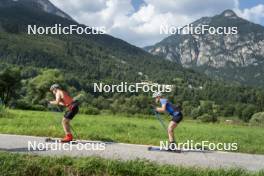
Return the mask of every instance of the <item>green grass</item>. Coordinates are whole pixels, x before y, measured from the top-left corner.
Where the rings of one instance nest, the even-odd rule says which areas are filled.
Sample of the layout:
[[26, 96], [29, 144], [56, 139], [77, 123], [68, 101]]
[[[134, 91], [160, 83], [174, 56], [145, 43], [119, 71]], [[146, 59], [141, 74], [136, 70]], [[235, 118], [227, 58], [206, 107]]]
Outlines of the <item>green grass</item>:
[[12, 175], [19, 176], [71, 176], [75, 175], [82, 176], [95, 176], [99, 175], [110, 176], [110, 175], [117, 176], [152, 176], [156, 175], [160, 176], [164, 175], [169, 176], [227, 176], [259, 176], [264, 175], [264, 171], [256, 172], [250, 172], [240, 169], [212, 169], [192, 168], [176, 166], [164, 165], [159, 165], [151, 162], [140, 160], [132, 161], [128, 161], [110, 160], [94, 157], [81, 158], [61, 157], [43, 157], [30, 155], [20, 154], [13, 154], [2, 152], [0, 152], [0, 176], [8, 176]]
[[[166, 140], [167, 136], [164, 130], [156, 119], [153, 117], [149, 119], [122, 117], [119, 115], [99, 115], [95, 116], [91, 115], [77, 115], [72, 122], [72, 125], [78, 134], [79, 138], [84, 139], [110, 141], [130, 143], [159, 145], [159, 140]], [[185, 142], [188, 140], [193, 140], [194, 142], [209, 141], [215, 143], [221, 142], [222, 143], [238, 143], [238, 152], [264, 154], [264, 146], [263, 148], [264, 140], [264, 132], [263, 128], [238, 125], [229, 125], [221, 123], [217, 124], [208, 124], [200, 123], [190, 120], [184, 120], [176, 129], [175, 133], [178, 142]], [[62, 137], [63, 135], [63, 131], [60, 123], [62, 115], [62, 113], [32, 111], [10, 110], [10, 116], [5, 118], [0, 118], [0, 133], [19, 134], [28, 135]]]

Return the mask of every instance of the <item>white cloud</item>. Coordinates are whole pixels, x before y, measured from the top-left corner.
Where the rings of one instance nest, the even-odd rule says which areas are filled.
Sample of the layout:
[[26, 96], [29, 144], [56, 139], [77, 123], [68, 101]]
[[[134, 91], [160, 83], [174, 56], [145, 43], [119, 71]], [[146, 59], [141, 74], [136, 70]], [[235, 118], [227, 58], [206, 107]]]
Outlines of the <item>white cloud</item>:
[[77, 14], [80, 12], [85, 11], [90, 12], [94, 12], [99, 11], [107, 7], [106, 6], [105, 0], [95, 0], [97, 1], [90, 0], [66, 0], [68, 1], [62, 0], [50, 0], [53, 4], [60, 8], [61, 8], [61, 10], [65, 11], [71, 14]]
[[262, 4], [260, 4], [251, 8], [248, 8], [241, 10], [237, 8], [234, 9], [237, 14], [238, 15], [243, 18], [248, 19], [246, 20], [252, 21], [256, 23], [260, 23], [259, 24], [264, 22], [264, 5]]
[[149, 0], [145, 0], [146, 4], [151, 4], [158, 8], [159, 12], [162, 13], [170, 12], [173, 13], [190, 15], [194, 15], [196, 16], [198, 14], [205, 15], [209, 13], [218, 13], [225, 9], [232, 7], [233, 7], [235, 2], [232, 0], [218, 0], [220, 1], [213, 0], [199, 0], [201, 1], [195, 0]]
[[133, 18], [138, 22], [147, 22], [151, 20], [151, 19], [155, 14], [155, 8], [154, 6], [150, 4], [151, 5], [143, 6], [141, 7], [138, 12], [134, 13], [132, 17]]
[[264, 5], [259, 5], [249, 9], [239, 10], [239, 0], [222, 0], [218, 1], [212, 0], [155, 0], [143, 0], [146, 2], [137, 10], [135, 10], [131, 2], [133, 0], [85, 0], [87, 1], [79, 0], [50, 0], [53, 3], [71, 16], [79, 22], [91, 26], [105, 26], [109, 34], [122, 39], [137, 46], [144, 46], [153, 44], [163, 39], [165, 36], [159, 34], [160, 25], [164, 25], [180, 27], [200, 18], [204, 16], [212, 16], [221, 12], [226, 9], [233, 9], [242, 17], [258, 23], [263, 19], [264, 9]]

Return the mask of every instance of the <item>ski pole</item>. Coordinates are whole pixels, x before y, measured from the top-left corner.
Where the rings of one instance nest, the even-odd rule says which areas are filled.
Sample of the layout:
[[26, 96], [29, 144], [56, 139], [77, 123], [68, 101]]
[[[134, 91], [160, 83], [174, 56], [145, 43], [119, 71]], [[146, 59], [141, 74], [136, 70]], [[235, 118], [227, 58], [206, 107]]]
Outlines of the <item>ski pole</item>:
[[160, 123], [167, 133], [167, 129], [165, 124], [161, 117], [160, 117], [159, 113], [154, 110], [154, 115], [156, 118]]
[[71, 124], [70, 127], [77, 139], [79, 139], [78, 135], [72, 126]]

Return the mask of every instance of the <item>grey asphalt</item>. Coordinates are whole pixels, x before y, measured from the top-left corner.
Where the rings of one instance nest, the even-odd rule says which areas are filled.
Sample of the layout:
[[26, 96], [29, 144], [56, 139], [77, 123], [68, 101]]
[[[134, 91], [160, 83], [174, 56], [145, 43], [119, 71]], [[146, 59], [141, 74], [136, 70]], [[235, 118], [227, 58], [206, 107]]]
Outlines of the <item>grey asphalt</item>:
[[[72, 144], [72, 150], [68, 150], [70, 145], [66, 144], [66, 149], [59, 149], [53, 148], [63, 144], [49, 143], [45, 142], [46, 137], [40, 137], [16, 135], [0, 134], [0, 150], [5, 151], [14, 152], [25, 153], [49, 156], [74, 156], [79, 157], [96, 156], [109, 159], [131, 160], [140, 159], [144, 159], [162, 164], [167, 164], [181, 166], [193, 166], [207, 168], [232, 168], [237, 167], [253, 171], [264, 169], [264, 155], [247, 154], [226, 152], [189, 152], [177, 153], [154, 151], [147, 151], [148, 145], [142, 145], [118, 143], [105, 143], [98, 141], [80, 141], [80, 144]], [[79, 145], [79, 148], [83, 147], [85, 143], [87, 147], [86, 149], [78, 150], [76, 145]], [[103, 147], [104, 150], [90, 150], [92, 145], [96, 149]], [[39, 147], [36, 151], [32, 148], [35, 143]]]

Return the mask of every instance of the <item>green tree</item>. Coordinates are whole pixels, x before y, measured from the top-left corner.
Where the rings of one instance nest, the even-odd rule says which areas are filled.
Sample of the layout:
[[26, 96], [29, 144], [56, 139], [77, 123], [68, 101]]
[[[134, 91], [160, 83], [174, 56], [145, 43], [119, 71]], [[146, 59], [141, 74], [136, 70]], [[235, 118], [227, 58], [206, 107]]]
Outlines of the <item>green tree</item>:
[[242, 112], [241, 117], [240, 117], [243, 121], [247, 122], [251, 119], [252, 115], [256, 112], [256, 107], [253, 105], [248, 105]]
[[29, 102], [30, 100], [32, 104], [38, 104], [47, 97], [47, 93], [49, 92], [49, 89], [52, 84], [57, 83], [61, 85], [65, 85], [64, 82], [65, 80], [63, 76], [60, 71], [56, 70], [46, 70], [42, 72], [42, 73], [31, 80], [29, 81], [28, 88], [28, 93], [27, 98]]
[[223, 110], [222, 115], [227, 116], [233, 116], [233, 115], [235, 111], [235, 107], [231, 105], [225, 105], [222, 110], [222, 112]]
[[255, 113], [252, 117], [249, 122], [250, 122], [251, 125], [262, 126], [264, 126], [264, 112], [257, 112], [259, 113]]
[[187, 116], [191, 116], [193, 108], [194, 108], [190, 102], [188, 101], [184, 101], [182, 106], [183, 108], [183, 114]]
[[8, 105], [8, 104], [11, 99], [16, 97], [20, 86], [21, 86], [21, 79], [20, 70], [16, 68], [13, 69], [7, 68], [0, 72], [0, 98], [4, 105]]
[[198, 108], [194, 108], [191, 112], [191, 116], [194, 120], [195, 119], [200, 116], [202, 115], [202, 113], [199, 107]]
[[213, 107], [214, 103], [211, 101], [202, 101], [200, 107], [200, 109], [202, 113], [203, 114], [207, 113], [212, 114], [213, 112]]

